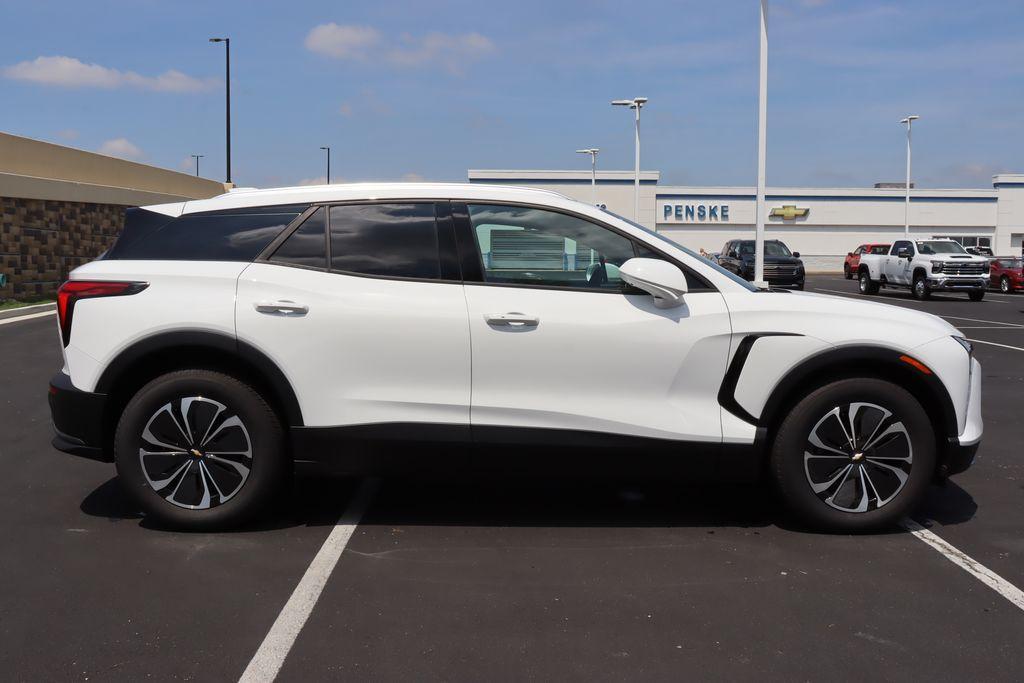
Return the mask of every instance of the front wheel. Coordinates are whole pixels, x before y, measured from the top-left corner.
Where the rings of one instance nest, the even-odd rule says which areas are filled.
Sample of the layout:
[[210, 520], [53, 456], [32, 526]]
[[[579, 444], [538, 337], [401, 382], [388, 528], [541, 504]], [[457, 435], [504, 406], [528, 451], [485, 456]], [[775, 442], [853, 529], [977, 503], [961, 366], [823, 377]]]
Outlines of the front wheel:
[[118, 423], [114, 447], [119, 480], [145, 514], [167, 525], [188, 530], [206, 530], [238, 525], [252, 518], [269, 502], [288, 473], [288, 462], [280, 420], [257, 391], [232, 376], [205, 370], [184, 370], [168, 373], [149, 382], [129, 401]]
[[922, 301], [927, 299], [931, 296], [931, 291], [924, 277], [918, 276], [914, 281], [912, 287], [912, 291], [914, 298]]
[[800, 401], [782, 421], [771, 451], [771, 470], [778, 488], [788, 506], [814, 527], [840, 531], [848, 531], [882, 527], [896, 522], [920, 503], [935, 469], [935, 436], [927, 415], [918, 401], [903, 388], [885, 381], [865, 377], [838, 381], [819, 388]]
[[970, 301], [978, 302], [983, 300], [985, 295], [985, 290], [978, 290], [976, 291], [972, 291], [968, 293]]
[[1011, 292], [1011, 286], [1010, 279], [1005, 275], [1001, 277], [999, 285], [1001, 293], [1007, 294]]

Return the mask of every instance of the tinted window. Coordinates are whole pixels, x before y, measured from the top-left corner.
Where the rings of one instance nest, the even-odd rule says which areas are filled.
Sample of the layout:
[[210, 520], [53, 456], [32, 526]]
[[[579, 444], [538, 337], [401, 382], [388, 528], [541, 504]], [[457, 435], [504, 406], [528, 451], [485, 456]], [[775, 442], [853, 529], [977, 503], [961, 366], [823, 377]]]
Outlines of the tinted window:
[[913, 250], [910, 242], [901, 240], [895, 242], [891, 251], [893, 255], [897, 254], [902, 249], [906, 249], [913, 252]]
[[[791, 252], [782, 242], [776, 241], [766, 241], [764, 244], [765, 256], [791, 256]], [[740, 250], [741, 254], [750, 255], [754, 254], [755, 250], [755, 241], [746, 241], [741, 243]]]
[[326, 268], [326, 222], [325, 209], [320, 208], [302, 223], [273, 254], [270, 261], [320, 268]]
[[939, 254], [961, 254], [966, 253], [963, 247], [956, 242], [950, 241], [918, 241], [917, 245], [919, 252], [926, 255]]
[[535, 208], [491, 205], [468, 205], [476, 245], [484, 267], [484, 280], [490, 282], [623, 291], [624, 284], [619, 275], [619, 266], [635, 255], [632, 241], [603, 227], [573, 216]]
[[189, 214], [173, 219], [165, 216], [163, 220], [154, 220], [148, 211], [136, 215], [145, 220], [132, 220], [132, 214], [126, 215], [126, 228], [106, 258], [111, 259], [251, 261], [297, 216], [304, 210], [305, 206], [292, 205]]
[[888, 254], [889, 250], [889, 245], [873, 245], [870, 250], [870, 254]]
[[432, 279], [440, 279], [439, 255], [433, 203], [416, 204], [376, 204], [333, 206], [330, 210], [330, 249], [331, 269], [370, 275]]

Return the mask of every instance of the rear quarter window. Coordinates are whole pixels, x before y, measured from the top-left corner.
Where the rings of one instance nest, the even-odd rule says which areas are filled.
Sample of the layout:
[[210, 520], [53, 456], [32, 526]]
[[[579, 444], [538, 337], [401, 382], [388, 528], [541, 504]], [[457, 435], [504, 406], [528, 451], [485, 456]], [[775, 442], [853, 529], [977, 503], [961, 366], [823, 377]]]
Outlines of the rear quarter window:
[[129, 209], [126, 213], [125, 228], [106, 259], [241, 261], [252, 261], [293, 220], [304, 211], [307, 205], [287, 205], [285, 206], [261, 207], [187, 214], [174, 218], [143, 209]]

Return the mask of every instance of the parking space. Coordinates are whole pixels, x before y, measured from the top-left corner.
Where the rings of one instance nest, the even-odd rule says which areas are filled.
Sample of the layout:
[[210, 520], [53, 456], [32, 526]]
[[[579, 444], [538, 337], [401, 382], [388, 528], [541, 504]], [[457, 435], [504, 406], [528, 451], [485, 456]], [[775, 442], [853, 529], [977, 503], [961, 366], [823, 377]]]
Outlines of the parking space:
[[[695, 487], [664, 480], [536, 477], [507, 480], [491, 476], [383, 480], [319, 593], [315, 591], [291, 649], [276, 653], [282, 679], [597, 679], [702, 677], [719, 679], [862, 677], [1016, 680], [1024, 666], [1024, 611], [906, 531], [850, 536], [811, 533], [790, 521], [761, 486]], [[52, 449], [45, 386], [60, 363], [52, 315], [0, 326], [0, 456], [6, 493], [0, 500], [0, 670], [10, 679], [239, 678], [351, 501], [359, 481], [300, 477], [288, 498], [263, 524], [228, 534], [182, 534], [153, 527], [132, 510], [116, 486], [113, 466], [67, 456]], [[933, 489], [916, 520], [1016, 587], [1024, 587], [1024, 468], [1018, 403], [1024, 395], [1024, 297], [990, 294], [979, 304], [954, 295], [917, 303], [904, 291], [882, 292], [878, 300], [945, 316], [973, 339], [984, 370], [985, 440], [973, 469]], [[856, 283], [834, 276], [812, 276], [808, 291], [857, 298]]]

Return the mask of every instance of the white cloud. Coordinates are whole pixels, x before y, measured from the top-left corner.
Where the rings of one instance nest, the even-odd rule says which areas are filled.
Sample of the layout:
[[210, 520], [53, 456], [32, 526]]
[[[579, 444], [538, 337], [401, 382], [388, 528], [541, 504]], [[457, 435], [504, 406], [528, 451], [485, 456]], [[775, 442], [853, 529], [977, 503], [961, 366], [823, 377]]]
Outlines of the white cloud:
[[91, 63], [85, 63], [73, 57], [61, 56], [42, 56], [3, 68], [2, 73], [7, 78], [58, 87], [77, 88], [90, 87], [108, 89], [127, 87], [166, 92], [195, 92], [209, 89], [217, 84], [216, 79], [198, 79], [172, 69], [156, 76], [144, 76], [132, 71], [123, 71]]
[[121, 137], [105, 141], [100, 146], [97, 151], [101, 154], [128, 160], [138, 160], [144, 157], [144, 153], [140, 148], [125, 138]]
[[57, 131], [56, 135], [63, 140], [72, 141], [79, 137], [79, 133], [76, 129], [66, 128]]
[[[305, 178], [298, 181], [297, 185], [301, 186], [328, 185], [326, 176], [318, 176], [311, 178]], [[344, 178], [338, 177], [333, 177], [331, 183], [332, 184], [343, 183], [347, 182]]]
[[453, 74], [461, 74], [469, 62], [487, 55], [495, 49], [494, 43], [484, 35], [474, 32], [463, 34], [450, 34], [431, 32], [421, 36], [405, 34], [394, 40], [385, 37], [373, 27], [353, 25], [340, 25], [332, 22], [314, 27], [306, 37], [305, 45], [311, 52], [337, 59], [357, 61], [379, 61], [399, 67], [439, 66]]

